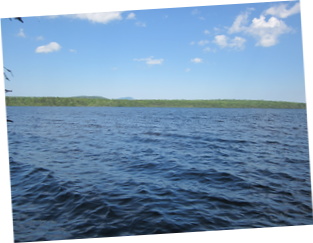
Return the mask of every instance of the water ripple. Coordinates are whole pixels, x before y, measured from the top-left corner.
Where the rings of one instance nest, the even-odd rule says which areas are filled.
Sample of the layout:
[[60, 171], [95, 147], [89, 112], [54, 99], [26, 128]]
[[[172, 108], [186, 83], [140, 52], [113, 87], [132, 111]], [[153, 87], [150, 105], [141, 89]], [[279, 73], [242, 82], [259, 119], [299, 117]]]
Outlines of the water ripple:
[[127, 108], [9, 107], [10, 117], [19, 117], [9, 129], [10, 159], [15, 241], [36, 241], [169, 233], [246, 228], [312, 224], [312, 210], [306, 122], [306, 113], [302, 110], [222, 109]]

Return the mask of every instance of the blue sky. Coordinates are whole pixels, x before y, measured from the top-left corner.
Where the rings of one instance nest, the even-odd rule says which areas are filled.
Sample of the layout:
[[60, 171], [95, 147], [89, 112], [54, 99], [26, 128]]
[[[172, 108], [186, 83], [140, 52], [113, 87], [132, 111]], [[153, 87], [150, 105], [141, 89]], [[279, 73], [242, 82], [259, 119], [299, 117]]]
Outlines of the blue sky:
[[11, 81], [6, 81], [6, 88], [14, 90], [10, 96], [54, 96], [65, 97], [83, 95], [95, 95], [109, 98], [132, 97], [136, 99], [257, 99], [305, 102], [300, 13], [299, 3], [295, 1], [287, 2], [260, 3], [199, 7], [195, 7], [86, 14], [76, 14], [59, 16], [23, 17], [24, 23], [2, 19], [2, 34], [4, 65], [13, 71], [14, 76], [10, 77]]

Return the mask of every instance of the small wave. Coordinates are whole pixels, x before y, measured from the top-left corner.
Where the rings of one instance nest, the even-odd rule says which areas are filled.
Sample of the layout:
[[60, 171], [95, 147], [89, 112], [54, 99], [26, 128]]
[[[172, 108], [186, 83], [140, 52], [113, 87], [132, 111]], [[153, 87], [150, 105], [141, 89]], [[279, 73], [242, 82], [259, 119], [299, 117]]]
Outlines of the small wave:
[[[183, 232], [308, 224], [312, 224], [312, 214], [307, 140], [304, 120], [297, 119], [299, 112], [268, 110], [179, 109], [91, 108], [60, 109], [55, 107], [52, 112], [46, 107], [29, 113], [29, 108], [16, 108], [25, 118], [25, 125], [16, 123], [16, 131], [10, 131], [10, 160], [14, 227], [16, 241], [24, 241], [70, 239]], [[45, 118], [40, 125], [31, 123], [36, 116]], [[64, 123], [52, 120], [64, 119]], [[292, 129], [296, 125], [299, 129]]]

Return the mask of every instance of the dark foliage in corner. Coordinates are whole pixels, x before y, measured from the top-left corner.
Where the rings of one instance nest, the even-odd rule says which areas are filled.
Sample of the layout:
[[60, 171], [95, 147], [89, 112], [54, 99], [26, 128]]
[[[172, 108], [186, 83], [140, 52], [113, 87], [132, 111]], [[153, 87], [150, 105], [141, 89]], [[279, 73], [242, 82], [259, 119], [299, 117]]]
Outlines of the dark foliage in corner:
[[[4, 77], [6, 81], [10, 81], [10, 77], [9, 79], [8, 74], [9, 72], [10, 74], [13, 78], [13, 74], [12, 70], [9, 69], [5, 67], [3, 67], [4, 69]], [[24, 23], [23, 19], [20, 17], [16, 17], [14, 18], [13, 19], [14, 19], [22, 23]], [[5, 89], [5, 93], [12, 92], [12, 90]], [[13, 122], [12, 120], [8, 119], [7, 118], [7, 122]], [[10, 18], [8, 18], [11, 20], [12, 22], [12, 18]]]

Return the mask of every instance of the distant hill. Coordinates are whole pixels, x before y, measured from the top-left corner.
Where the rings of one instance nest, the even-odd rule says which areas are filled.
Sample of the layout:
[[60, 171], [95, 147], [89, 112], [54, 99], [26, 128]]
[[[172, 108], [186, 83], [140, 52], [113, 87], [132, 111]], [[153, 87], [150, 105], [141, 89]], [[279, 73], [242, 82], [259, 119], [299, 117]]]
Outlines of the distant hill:
[[70, 98], [80, 98], [95, 99], [109, 99], [101, 96], [75, 96]]
[[134, 98], [130, 97], [122, 97], [117, 99], [121, 100], [134, 100]]

